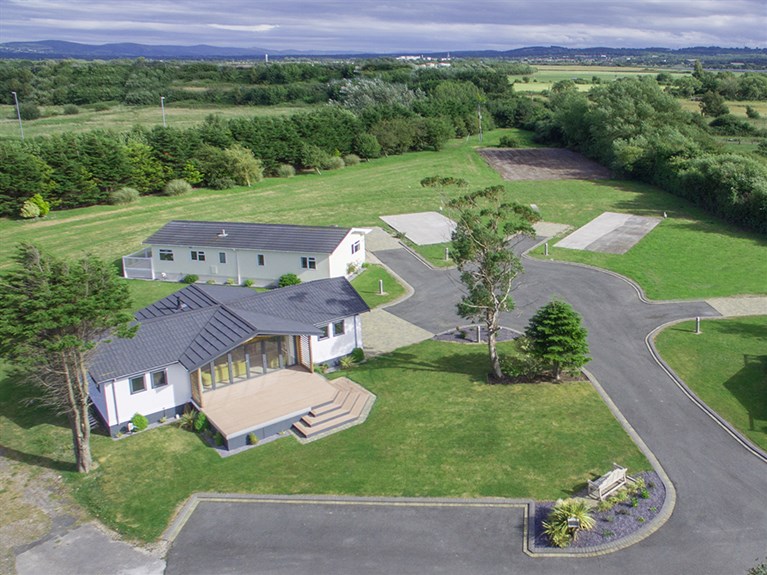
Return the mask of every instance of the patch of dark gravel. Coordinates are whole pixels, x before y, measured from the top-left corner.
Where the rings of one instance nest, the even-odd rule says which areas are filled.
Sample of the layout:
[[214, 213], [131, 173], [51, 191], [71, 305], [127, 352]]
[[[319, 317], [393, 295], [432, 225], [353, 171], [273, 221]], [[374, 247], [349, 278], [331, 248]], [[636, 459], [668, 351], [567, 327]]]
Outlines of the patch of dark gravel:
[[[470, 325], [468, 326], [460, 326], [455, 329], [435, 335], [433, 339], [437, 341], [443, 341], [461, 343], [487, 343], [487, 332], [483, 325], [480, 329], [480, 336], [481, 342], [477, 338], [477, 325]], [[509, 328], [501, 327], [496, 336], [497, 342], [509, 341], [518, 338], [521, 334]]]
[[[569, 547], [574, 549], [597, 546], [619, 540], [633, 534], [646, 527], [659, 513], [665, 500], [665, 486], [655, 472], [641, 472], [634, 477], [643, 478], [649, 492], [649, 497], [645, 499], [637, 497], [635, 508], [630, 497], [626, 502], [619, 503], [608, 511], [600, 512], [594, 509], [592, 515], [596, 521], [595, 527], [591, 530], [579, 532], [575, 541]], [[548, 537], [544, 534], [542, 523], [556, 503], [548, 500], [547, 502], [536, 502], [535, 527], [535, 546], [539, 548], [557, 548], [550, 544]], [[584, 497], [586, 493], [581, 493], [576, 496]]]

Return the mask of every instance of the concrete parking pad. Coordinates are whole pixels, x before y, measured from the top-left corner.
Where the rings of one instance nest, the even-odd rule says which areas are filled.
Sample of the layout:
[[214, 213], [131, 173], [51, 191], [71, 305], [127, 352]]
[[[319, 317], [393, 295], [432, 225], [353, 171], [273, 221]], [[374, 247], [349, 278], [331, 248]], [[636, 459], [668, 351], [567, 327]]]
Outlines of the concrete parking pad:
[[16, 570], [18, 575], [63, 574], [86, 575], [90, 574], [119, 575], [162, 575], [165, 570], [165, 561], [156, 558], [120, 541], [115, 541], [93, 524], [86, 524], [62, 536], [50, 539], [19, 554], [16, 559]]
[[569, 225], [542, 221], [534, 224], [535, 234], [537, 237], [548, 238], [554, 237], [570, 229]]
[[729, 317], [759, 315], [767, 315], [767, 296], [759, 297], [740, 297], [718, 298], [712, 298], [705, 301], [710, 305], [724, 317]]
[[382, 220], [399, 232], [403, 233], [410, 240], [419, 245], [427, 245], [448, 242], [456, 225], [452, 220], [437, 212], [423, 212], [406, 214], [381, 216]]
[[621, 254], [625, 253], [660, 223], [661, 219], [619, 213], [605, 212], [587, 224], [561, 240], [554, 246], [558, 247], [606, 253]]

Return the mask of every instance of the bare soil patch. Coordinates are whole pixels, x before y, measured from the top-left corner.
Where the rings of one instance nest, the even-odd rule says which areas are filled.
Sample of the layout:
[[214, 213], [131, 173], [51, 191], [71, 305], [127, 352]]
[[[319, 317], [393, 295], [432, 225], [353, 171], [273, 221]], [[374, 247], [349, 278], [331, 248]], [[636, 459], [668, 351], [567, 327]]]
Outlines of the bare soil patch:
[[486, 162], [506, 180], [510, 181], [523, 180], [562, 180], [571, 179], [586, 180], [607, 179], [611, 178], [610, 170], [571, 150], [552, 148], [509, 149], [483, 148], [477, 150]]

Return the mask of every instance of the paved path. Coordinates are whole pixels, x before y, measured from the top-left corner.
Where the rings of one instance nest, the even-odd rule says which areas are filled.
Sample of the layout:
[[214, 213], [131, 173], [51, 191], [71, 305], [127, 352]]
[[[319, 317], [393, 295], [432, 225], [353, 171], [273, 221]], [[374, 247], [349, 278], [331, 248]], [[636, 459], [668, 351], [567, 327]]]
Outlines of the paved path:
[[[200, 507], [170, 549], [168, 573], [200, 573], [215, 567], [218, 572], [244, 572], [391, 573], [497, 573], [682, 574], [710, 575], [743, 574], [767, 553], [767, 465], [747, 451], [681, 392], [652, 358], [644, 339], [656, 326], [685, 317], [719, 317], [717, 311], [705, 302], [644, 302], [634, 286], [618, 276], [579, 266], [528, 259], [514, 294], [517, 308], [503, 317], [503, 325], [522, 330], [533, 313], [554, 296], [565, 298], [582, 314], [588, 331], [593, 360], [588, 366], [631, 425], [659, 459], [677, 490], [676, 508], [670, 520], [656, 533], [634, 546], [602, 557], [571, 559], [531, 558], [522, 553], [520, 511], [510, 510], [501, 522], [496, 511], [473, 511], [469, 522], [464, 508], [414, 508], [406, 512], [397, 507], [355, 505], [324, 506], [273, 504], [253, 507], [224, 503]], [[454, 313], [461, 287], [455, 270], [430, 270], [403, 249], [380, 250], [376, 255], [415, 288], [415, 295], [386, 310], [432, 333], [448, 329], [463, 321]], [[239, 564], [229, 562], [232, 555], [239, 557]], [[529, 244], [522, 241], [517, 250], [524, 250]], [[483, 537], [497, 544], [483, 545]], [[199, 562], [185, 560], [189, 553]]]

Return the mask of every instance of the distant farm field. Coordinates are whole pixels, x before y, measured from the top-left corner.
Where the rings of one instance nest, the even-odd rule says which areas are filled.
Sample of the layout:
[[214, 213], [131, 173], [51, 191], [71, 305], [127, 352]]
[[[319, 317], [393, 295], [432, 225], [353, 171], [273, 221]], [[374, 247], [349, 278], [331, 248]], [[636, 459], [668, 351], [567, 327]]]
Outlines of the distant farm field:
[[[62, 106], [42, 106], [41, 111], [45, 117], [23, 122], [24, 134], [26, 138], [64, 132], [81, 132], [98, 129], [107, 129], [119, 132], [127, 131], [137, 125], [149, 128], [163, 124], [161, 105], [158, 100], [157, 106], [130, 106], [115, 104], [107, 110], [98, 111], [91, 106], [81, 106], [77, 114], [64, 115]], [[289, 105], [277, 106], [225, 106], [215, 105], [195, 107], [178, 106], [166, 101], [165, 108], [165, 118], [167, 125], [177, 128], [188, 128], [203, 122], [210, 114], [224, 118], [255, 116], [270, 116], [287, 115], [311, 109], [310, 106]], [[18, 139], [20, 134], [14, 106], [0, 106], [0, 140]]]
[[[540, 93], [551, 88], [554, 83], [566, 80], [580, 81], [576, 86], [579, 91], [588, 91], [596, 84], [592, 81], [597, 78], [599, 82], [610, 82], [622, 77], [650, 76], [654, 77], [661, 72], [670, 73], [673, 77], [685, 75], [684, 72], [636, 67], [576, 66], [557, 65], [548, 66], [536, 66], [538, 71], [531, 75], [518, 75], [510, 76], [510, 81], [515, 82], [515, 91], [520, 92]], [[524, 77], [530, 78], [526, 83]]]

